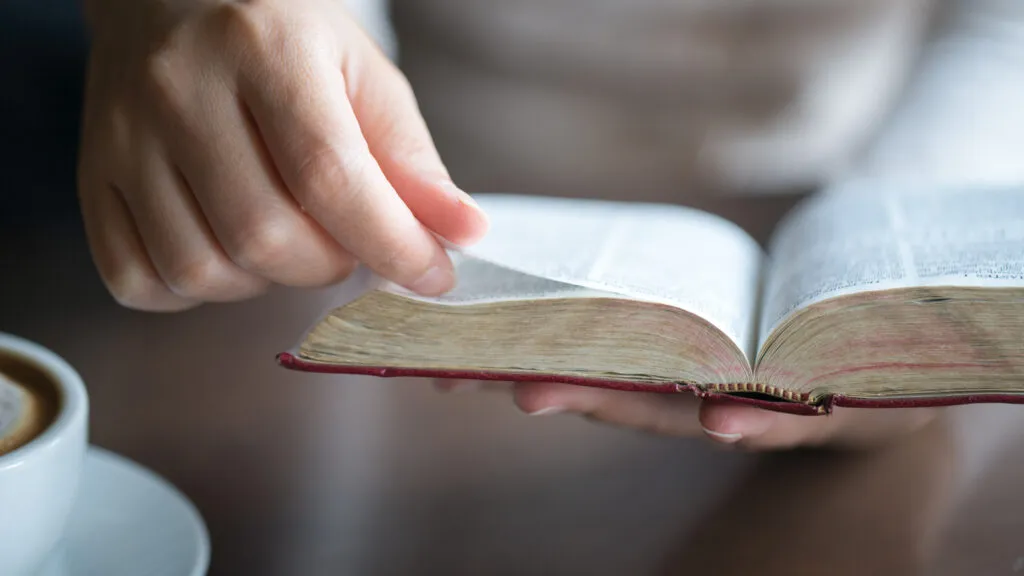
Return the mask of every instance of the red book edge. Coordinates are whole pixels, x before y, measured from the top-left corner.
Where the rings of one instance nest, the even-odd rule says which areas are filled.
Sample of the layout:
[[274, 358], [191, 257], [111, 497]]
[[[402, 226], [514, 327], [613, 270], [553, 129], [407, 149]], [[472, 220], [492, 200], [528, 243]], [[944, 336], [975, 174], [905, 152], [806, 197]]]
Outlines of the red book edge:
[[[781, 400], [775, 401], [758, 398], [704, 390], [694, 385], [682, 384], [671, 386], [544, 374], [530, 375], [530, 380], [562, 383], [626, 391], [669, 393], [691, 392], [698, 398], [750, 405], [778, 412], [802, 415], [815, 415], [831, 413], [835, 407], [876, 408], [897, 408], [936, 407], [983, 403], [1024, 404], [1024, 395], [999, 393], [966, 394], [912, 398], [867, 399], [835, 395], [827, 396], [819, 406]], [[288, 369], [306, 372], [363, 375], [385, 378], [400, 377], [463, 379], [506, 381], [523, 380], [523, 375], [502, 372], [385, 367], [343, 366], [307, 361], [288, 352], [277, 355], [278, 364]]]

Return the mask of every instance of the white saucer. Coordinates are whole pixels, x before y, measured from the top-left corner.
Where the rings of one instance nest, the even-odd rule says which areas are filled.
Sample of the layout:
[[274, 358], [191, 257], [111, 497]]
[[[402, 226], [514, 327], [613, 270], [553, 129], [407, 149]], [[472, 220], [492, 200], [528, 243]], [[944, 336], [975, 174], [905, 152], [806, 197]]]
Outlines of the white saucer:
[[103, 449], [91, 446], [86, 455], [79, 493], [62, 544], [40, 576], [202, 576], [206, 574], [210, 553], [208, 534], [204, 522], [195, 508], [180, 492], [159, 476], [135, 463]]

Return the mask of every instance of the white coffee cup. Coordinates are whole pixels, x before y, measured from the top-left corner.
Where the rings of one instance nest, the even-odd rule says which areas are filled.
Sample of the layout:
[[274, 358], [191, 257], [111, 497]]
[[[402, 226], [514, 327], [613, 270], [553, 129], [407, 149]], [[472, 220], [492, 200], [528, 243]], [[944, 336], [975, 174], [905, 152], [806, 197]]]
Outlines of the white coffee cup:
[[41, 346], [11, 335], [0, 333], [0, 353], [22, 360], [45, 373], [60, 395], [55, 419], [39, 435], [14, 450], [0, 456], [0, 576], [27, 576], [37, 574], [59, 543], [76, 496], [88, 439], [88, 398], [84, 384], [75, 370], [57, 355]]

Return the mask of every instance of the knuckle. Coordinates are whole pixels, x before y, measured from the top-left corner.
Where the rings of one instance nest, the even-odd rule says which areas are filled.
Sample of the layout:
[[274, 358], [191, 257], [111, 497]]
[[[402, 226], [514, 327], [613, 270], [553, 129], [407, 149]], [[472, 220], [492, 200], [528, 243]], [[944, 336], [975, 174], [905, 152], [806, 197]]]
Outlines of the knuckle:
[[181, 114], [186, 108], [188, 86], [190, 82], [190, 76], [185, 69], [180, 57], [175, 49], [171, 47], [167, 47], [155, 52], [148, 57], [145, 66], [145, 85], [147, 92], [159, 109]]
[[240, 266], [245, 269], [263, 271], [277, 266], [288, 258], [290, 242], [294, 236], [292, 227], [285, 222], [268, 220], [251, 227], [237, 242], [236, 257]]
[[422, 166], [440, 162], [432, 141], [427, 131], [414, 124], [403, 122], [396, 118], [387, 120], [386, 125], [382, 127], [381, 139], [391, 151], [400, 153], [402, 158], [411, 165]]
[[222, 291], [222, 282], [224, 278], [225, 267], [216, 256], [211, 254], [179, 266], [170, 273], [167, 282], [172, 291], [180, 296], [196, 299], [208, 299]]
[[273, 34], [273, 19], [267, 11], [259, 7], [248, 4], [231, 2], [222, 4], [215, 9], [212, 17], [218, 37], [222, 39], [223, 46], [229, 55], [239, 59], [247, 59], [256, 54], [265, 54]]
[[420, 263], [411, 244], [407, 242], [397, 241], [386, 242], [380, 253], [378, 260], [374, 263], [374, 267], [381, 274], [389, 278], [415, 278], [427, 270], [428, 264]]
[[303, 153], [296, 169], [296, 178], [302, 201], [315, 208], [324, 205], [331, 195], [341, 190], [347, 196], [360, 193], [360, 188], [355, 184], [368, 169], [366, 155], [351, 151], [342, 150], [333, 145], [325, 144], [309, 148], [308, 152]]
[[434, 143], [427, 128], [420, 115], [416, 99], [409, 84], [404, 75], [395, 73], [397, 81], [392, 92], [392, 101], [388, 106], [393, 110], [406, 111], [401, 114], [388, 114], [381, 118], [381, 125], [376, 128], [381, 131], [379, 137], [391, 149], [399, 152], [411, 165], [428, 165], [440, 162]]

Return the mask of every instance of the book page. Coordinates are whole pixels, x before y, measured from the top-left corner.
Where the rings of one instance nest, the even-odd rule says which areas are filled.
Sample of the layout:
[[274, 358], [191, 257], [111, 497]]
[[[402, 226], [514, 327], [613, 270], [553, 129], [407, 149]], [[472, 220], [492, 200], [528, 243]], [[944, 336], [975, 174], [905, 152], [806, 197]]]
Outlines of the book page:
[[813, 303], [850, 293], [901, 287], [946, 286], [1024, 286], [1024, 188], [990, 188], [976, 189], [886, 185], [866, 181], [809, 200], [783, 221], [770, 243], [764, 290], [760, 342], [793, 312]]
[[385, 289], [411, 298], [450, 305], [465, 305], [507, 301], [512, 300], [532, 300], [558, 298], [617, 297], [615, 293], [605, 292], [524, 273], [460, 252], [450, 252], [450, 256], [455, 267], [458, 281], [454, 289], [440, 296], [434, 297], [419, 296], [396, 284], [387, 283]]
[[757, 298], [762, 252], [757, 243], [738, 227], [728, 221], [700, 211], [675, 206], [519, 196], [483, 195], [476, 197], [491, 218], [491, 231], [479, 244], [463, 251], [457, 260], [458, 288], [435, 301], [451, 303], [486, 300], [501, 297], [592, 296], [611, 295], [672, 305], [705, 318], [731, 338], [741, 350], [751, 354], [754, 348]]

